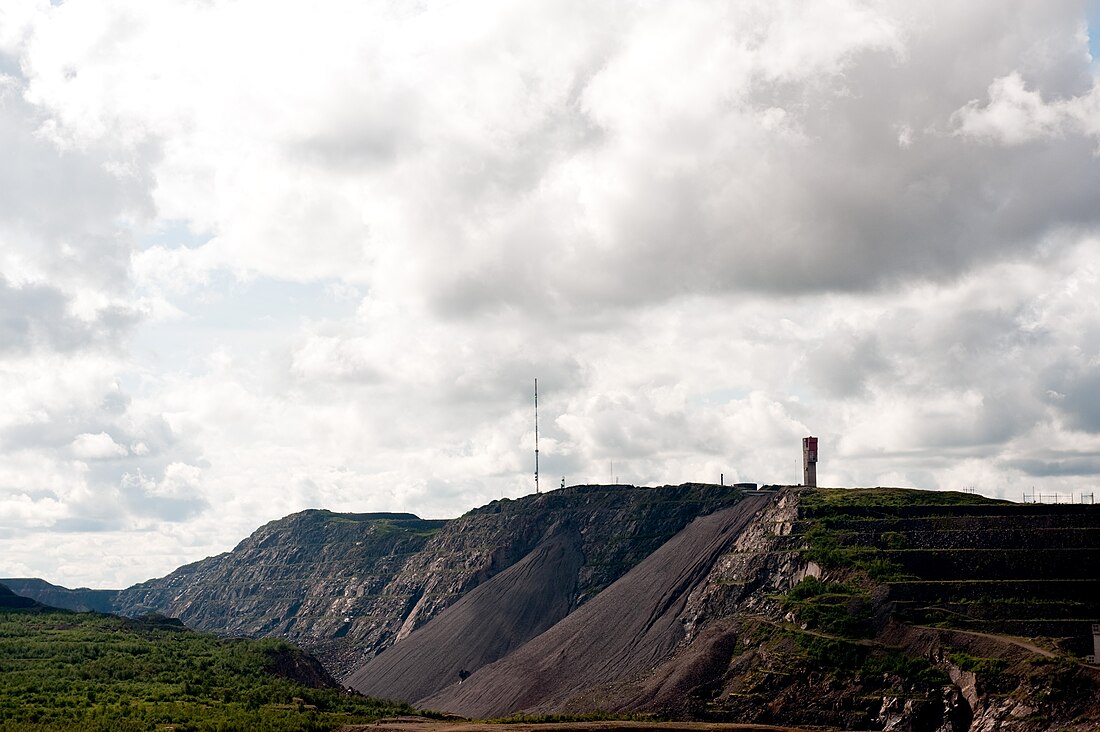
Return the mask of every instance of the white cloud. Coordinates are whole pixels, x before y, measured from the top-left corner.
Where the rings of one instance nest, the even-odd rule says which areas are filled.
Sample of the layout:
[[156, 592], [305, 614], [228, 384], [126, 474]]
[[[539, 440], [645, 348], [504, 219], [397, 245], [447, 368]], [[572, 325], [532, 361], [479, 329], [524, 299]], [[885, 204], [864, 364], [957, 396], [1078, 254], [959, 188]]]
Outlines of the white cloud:
[[156, 481], [143, 474], [140, 470], [135, 474], [128, 473], [123, 475], [122, 482], [124, 486], [138, 489], [147, 496], [162, 498], [189, 498], [200, 492], [202, 481], [202, 470], [196, 466], [175, 462], [168, 465], [165, 469], [163, 477], [160, 481]]
[[128, 449], [114, 441], [111, 436], [104, 432], [95, 434], [83, 433], [76, 436], [71, 445], [71, 450], [74, 456], [81, 459], [92, 460], [108, 459], [122, 457], [129, 454]]
[[[896, 275], [946, 275], [996, 246], [1015, 246], [980, 212], [982, 192], [969, 167], [954, 164], [969, 153], [941, 135], [906, 137], [908, 145], [861, 156], [859, 149], [898, 129], [948, 129], [952, 112], [989, 85], [982, 73], [1008, 58], [1035, 57], [1060, 74], [1069, 63], [1035, 38], [1083, 43], [1066, 14], [1020, 5], [1035, 37], [1021, 34], [1012, 17], [991, 20], [976, 9], [957, 17], [949, 33], [973, 43], [967, 74], [952, 76], [952, 86], [936, 87], [923, 80], [953, 73], [930, 19], [906, 5], [837, 2], [812, 8], [774, 3], [657, 4], [627, 11], [613, 6], [482, 5], [393, 11], [377, 5], [332, 3], [306, 17], [288, 5], [265, 4], [257, 26], [252, 3], [201, 6], [165, 2], [64, 6], [39, 27], [28, 55], [29, 97], [47, 111], [66, 145], [109, 139], [138, 154], [141, 143], [157, 149], [155, 199], [162, 217], [186, 219], [213, 234], [204, 246], [175, 251], [149, 250], [136, 259], [140, 281], [163, 288], [170, 279], [208, 287], [215, 271], [296, 279], [335, 277], [366, 284], [389, 298], [424, 300], [443, 311], [621, 301], [673, 296], [681, 290], [861, 288]], [[1003, 194], [1035, 199], [1040, 193], [1006, 181]], [[886, 205], [901, 209], [882, 222], [873, 213]], [[954, 207], [980, 207], [970, 217]]]
[[612, 461], [619, 479], [642, 483], [729, 479], [787, 483], [800, 479], [798, 438], [810, 431], [823, 437], [823, 483], [899, 482], [944, 488], [966, 484], [1010, 497], [1033, 481], [1069, 492], [1100, 473], [1095, 368], [1100, 358], [1096, 265], [1097, 94], [1080, 7], [1036, 1], [915, 4], [897, 1], [642, 3], [461, 2], [418, 6], [334, 0], [306, 9], [288, 2], [80, 1], [57, 5], [28, 0], [0, 7], [0, 265], [0, 524], [19, 539], [0, 546], [25, 571], [82, 584], [134, 582], [231, 545], [260, 523], [308, 506], [445, 515], [533, 488], [531, 378], [540, 378], [543, 484], [605, 480]]
[[975, 99], [953, 114], [958, 134], [1007, 145], [1016, 145], [1036, 140], [1055, 137], [1076, 131], [1093, 136], [1100, 135], [1100, 125], [1097, 114], [1100, 110], [1100, 87], [1094, 86], [1087, 94], [1053, 102], [1045, 102], [1038, 91], [1028, 89], [1019, 73], [1015, 72], [1007, 76], [994, 80], [989, 87], [989, 102], [983, 105]]
[[48, 0], [13, 0], [4, 4], [0, 9], [0, 53], [7, 54], [17, 54], [21, 49], [31, 31], [36, 20], [46, 12], [49, 6]]

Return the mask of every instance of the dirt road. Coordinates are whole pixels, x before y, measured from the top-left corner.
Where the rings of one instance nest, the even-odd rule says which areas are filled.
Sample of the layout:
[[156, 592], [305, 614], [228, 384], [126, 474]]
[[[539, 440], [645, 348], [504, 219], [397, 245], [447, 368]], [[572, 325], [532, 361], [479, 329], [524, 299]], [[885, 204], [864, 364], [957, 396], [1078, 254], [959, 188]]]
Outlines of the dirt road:
[[688, 722], [593, 721], [575, 722], [489, 724], [482, 722], [441, 721], [411, 718], [382, 720], [374, 725], [349, 725], [339, 728], [336, 732], [811, 732], [806, 728], [751, 724]]

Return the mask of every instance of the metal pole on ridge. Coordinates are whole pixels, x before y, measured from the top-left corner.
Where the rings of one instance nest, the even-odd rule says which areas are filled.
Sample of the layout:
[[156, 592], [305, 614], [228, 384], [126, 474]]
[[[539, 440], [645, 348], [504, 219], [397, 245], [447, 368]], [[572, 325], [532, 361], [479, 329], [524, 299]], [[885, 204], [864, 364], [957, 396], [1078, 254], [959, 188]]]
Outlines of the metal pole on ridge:
[[539, 493], [539, 381], [537, 378], [535, 381], [535, 492]]

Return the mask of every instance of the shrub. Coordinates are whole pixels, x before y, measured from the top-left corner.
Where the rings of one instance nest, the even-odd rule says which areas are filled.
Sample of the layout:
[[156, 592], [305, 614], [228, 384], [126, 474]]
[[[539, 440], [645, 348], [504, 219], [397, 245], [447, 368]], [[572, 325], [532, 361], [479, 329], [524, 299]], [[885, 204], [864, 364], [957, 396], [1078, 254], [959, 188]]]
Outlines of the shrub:
[[982, 657], [976, 657], [962, 651], [949, 653], [948, 659], [963, 671], [972, 672], [982, 675], [995, 675], [1007, 668], [1008, 663], [1005, 659]]
[[108, 731], [147, 730], [174, 724], [176, 730], [250, 729], [295, 732], [331, 729], [349, 723], [370, 723], [383, 716], [415, 713], [408, 705], [379, 701], [333, 689], [312, 689], [268, 672], [273, 652], [300, 652], [284, 641], [226, 640], [188, 630], [161, 618], [129, 620], [101, 614], [54, 612], [0, 612], [0, 729], [21, 731], [35, 729]]

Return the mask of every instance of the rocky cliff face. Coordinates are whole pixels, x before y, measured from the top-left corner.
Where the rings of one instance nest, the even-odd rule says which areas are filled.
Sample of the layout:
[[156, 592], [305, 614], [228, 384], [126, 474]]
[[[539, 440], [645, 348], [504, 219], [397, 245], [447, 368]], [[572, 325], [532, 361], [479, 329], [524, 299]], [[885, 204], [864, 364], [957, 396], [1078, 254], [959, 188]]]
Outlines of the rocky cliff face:
[[370, 696], [404, 699], [422, 699], [465, 678], [482, 667], [506, 655], [566, 617], [575, 606], [578, 574], [584, 563], [579, 534], [574, 528], [558, 524], [522, 559], [467, 593], [421, 628], [382, 652], [346, 680], [347, 684]]
[[316, 653], [336, 677], [341, 678], [381, 651], [425, 624], [465, 594], [527, 556], [555, 525], [574, 531], [581, 562], [567, 608], [581, 605], [644, 558], [694, 518], [738, 501], [741, 493], [729, 487], [687, 484], [655, 488], [578, 486], [516, 500], [495, 501], [452, 521], [425, 521], [409, 514], [338, 514], [325, 511], [308, 511], [265, 525], [230, 552], [182, 567], [169, 575], [121, 591], [114, 609], [128, 615], [154, 611], [181, 619], [191, 627], [223, 634], [287, 637]]
[[376, 615], [376, 602], [393, 579], [447, 522], [423, 520], [409, 513], [341, 514], [313, 509], [264, 525], [230, 552], [187, 565], [165, 577], [138, 584], [119, 593], [114, 607], [126, 616], [154, 612], [182, 619], [189, 627], [225, 635], [257, 637], [274, 636], [287, 638], [311, 648], [347, 637], [355, 629], [385, 622]]

